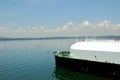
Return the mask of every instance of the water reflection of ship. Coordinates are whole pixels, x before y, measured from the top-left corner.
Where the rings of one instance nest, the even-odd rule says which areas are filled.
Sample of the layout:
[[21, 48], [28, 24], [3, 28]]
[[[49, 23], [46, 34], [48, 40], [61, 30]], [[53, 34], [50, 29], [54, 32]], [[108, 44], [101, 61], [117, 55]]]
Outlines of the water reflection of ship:
[[107, 80], [104, 78], [95, 76], [86, 74], [80, 73], [67, 69], [63, 68], [59, 66], [56, 66], [56, 67], [53, 73], [53, 77], [57, 78], [55, 79], [58, 80]]

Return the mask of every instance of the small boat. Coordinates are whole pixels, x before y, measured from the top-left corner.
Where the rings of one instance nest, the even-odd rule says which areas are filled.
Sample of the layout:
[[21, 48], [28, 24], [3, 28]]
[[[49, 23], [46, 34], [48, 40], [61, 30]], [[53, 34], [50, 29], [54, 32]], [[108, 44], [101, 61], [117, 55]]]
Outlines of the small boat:
[[54, 52], [55, 57], [56, 65], [69, 69], [82, 73], [90, 74], [103, 77], [110, 79], [114, 79], [116, 80], [120, 79], [120, 43], [119, 39], [116, 39], [112, 40], [96, 40], [98, 41], [94, 40], [86, 41], [84, 40], [77, 42], [72, 45], [71, 44], [70, 51], [71, 52], [67, 51], [58, 51]]

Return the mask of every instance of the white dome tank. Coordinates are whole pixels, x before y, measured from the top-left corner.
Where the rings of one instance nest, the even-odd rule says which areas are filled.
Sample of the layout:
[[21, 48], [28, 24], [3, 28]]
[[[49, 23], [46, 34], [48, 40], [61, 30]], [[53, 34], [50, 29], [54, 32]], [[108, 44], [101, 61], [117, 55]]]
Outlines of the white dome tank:
[[74, 43], [70, 48], [71, 57], [74, 58], [88, 60], [103, 62], [115, 63], [120, 64], [120, 42], [118, 41], [111, 40], [107, 40], [105, 41], [83, 41]]

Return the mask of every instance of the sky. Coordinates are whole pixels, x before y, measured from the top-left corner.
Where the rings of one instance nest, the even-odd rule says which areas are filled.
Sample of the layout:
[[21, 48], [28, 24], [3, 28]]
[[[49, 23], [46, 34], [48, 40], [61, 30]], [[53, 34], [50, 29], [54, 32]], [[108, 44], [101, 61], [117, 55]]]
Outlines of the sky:
[[92, 36], [96, 36], [115, 35], [120, 35], [120, 0], [0, 0], [0, 37], [45, 37], [72, 36], [86, 36], [84, 35]]

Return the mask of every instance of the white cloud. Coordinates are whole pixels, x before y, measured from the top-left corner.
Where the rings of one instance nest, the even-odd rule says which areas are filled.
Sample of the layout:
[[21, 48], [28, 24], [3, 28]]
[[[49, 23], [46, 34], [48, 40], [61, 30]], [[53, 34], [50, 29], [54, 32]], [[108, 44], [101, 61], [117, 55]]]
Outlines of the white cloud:
[[109, 27], [111, 25], [111, 21], [105, 20], [101, 22], [97, 25], [100, 27]]
[[7, 28], [3, 26], [0, 26], [0, 30], [6, 30]]
[[89, 21], [85, 21], [80, 25], [86, 27], [90, 26], [90, 22]]
[[91, 23], [88, 21], [83, 21], [83, 22], [79, 24], [76, 28], [77, 30], [81, 30], [86, 28], [87, 30], [90, 26], [91, 28]]
[[61, 28], [64, 30], [68, 30], [75, 24], [73, 22], [69, 22]]
[[113, 26], [113, 29], [116, 30], [120, 30], [120, 24], [117, 24]]
[[33, 27], [25, 26], [20, 26], [16, 28], [12, 28], [12, 26], [14, 26], [17, 24], [12, 24], [0, 25], [0, 37], [45, 37], [60, 36], [77, 36], [75, 35], [79, 36], [78, 35], [80, 36], [89, 35], [87, 36], [92, 35], [120, 35], [120, 26], [119, 22], [118, 24], [113, 24], [109, 21], [106, 20], [104, 21], [97, 23], [99, 24], [95, 23], [90, 23], [89, 21], [85, 21], [81, 23], [80, 24], [79, 26], [75, 26], [73, 22], [69, 22], [64, 25], [60, 27], [53, 28], [49, 28], [44, 26], [36, 26], [38, 27], [34, 26]]

